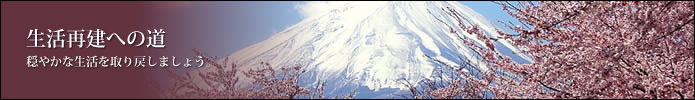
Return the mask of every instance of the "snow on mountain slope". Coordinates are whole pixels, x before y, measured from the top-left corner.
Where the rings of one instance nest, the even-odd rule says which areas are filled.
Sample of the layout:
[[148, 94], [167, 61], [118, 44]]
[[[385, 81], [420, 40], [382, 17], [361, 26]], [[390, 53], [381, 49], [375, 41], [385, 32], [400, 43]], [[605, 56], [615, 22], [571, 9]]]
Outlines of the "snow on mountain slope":
[[[469, 8], [456, 2], [342, 2], [330, 6], [318, 7], [323, 9], [314, 12], [302, 21], [272, 36], [268, 39], [233, 53], [227, 57], [245, 69], [252, 68], [258, 66], [260, 61], [268, 62], [275, 67], [288, 66], [298, 64], [309, 69], [308, 77], [313, 80], [307, 81], [324, 80], [329, 80], [331, 84], [326, 85], [339, 87], [354, 86], [365, 86], [374, 91], [384, 88], [404, 88], [397, 80], [404, 79], [413, 82], [429, 77], [435, 67], [440, 66], [422, 55], [429, 55], [455, 65], [459, 57], [469, 58], [475, 64], [477, 60], [474, 53], [465, 47], [462, 41], [458, 40], [455, 35], [449, 33], [449, 28], [436, 20], [435, 16], [451, 25], [457, 25], [456, 20], [445, 13], [442, 8], [450, 7], [462, 13], [469, 22], [465, 25], [478, 25], [490, 36], [496, 36], [495, 27], [483, 17]], [[504, 40], [496, 44], [502, 44], [505, 48], [509, 48], [513, 51], [518, 51]], [[482, 44], [471, 34], [461, 34], [467, 38], [473, 39]], [[218, 70], [213, 67], [206, 67], [202, 70]], [[529, 58], [522, 55], [515, 55], [525, 59]], [[479, 64], [482, 69], [486, 69], [485, 65]], [[458, 32], [465, 32], [460, 29], [455, 27]]]

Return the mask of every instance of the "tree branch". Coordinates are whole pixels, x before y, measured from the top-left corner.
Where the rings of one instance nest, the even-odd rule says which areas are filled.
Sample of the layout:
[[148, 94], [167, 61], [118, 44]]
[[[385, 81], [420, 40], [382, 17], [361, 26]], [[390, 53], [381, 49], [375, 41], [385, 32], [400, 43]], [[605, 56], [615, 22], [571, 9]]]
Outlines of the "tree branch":
[[635, 84], [634, 83], [633, 88], [634, 88], [641, 91], [646, 93], [647, 91], [644, 89]]
[[666, 37], [667, 36], [674, 34], [675, 32], [681, 29], [686, 25], [689, 23], [691, 23], [695, 18], [691, 18], [691, 19], [687, 21], [687, 22], [680, 25], [675, 29], [670, 32], [669, 33], [669, 34], [662, 36], [656, 39], [657, 40], [659, 40]]
[[547, 85], [540, 81], [536, 81], [539, 83], [543, 86], [553, 91], [559, 92], [564, 94], [567, 95], [571, 95], [571, 94], [564, 91], [562, 91], [558, 89], [556, 89]]
[[[641, 76], [646, 75], [647, 75], [649, 74], [645, 71], [641, 69], [640, 69], [636, 71], [630, 70], [627, 68], [622, 67], [625, 69], [637, 74]], [[619, 58], [620, 61], [624, 63], [629, 67], [632, 68], [632, 65], [631, 65], [625, 60], [621, 57], [622, 58]]]
[[570, 14], [570, 16], [559, 21], [555, 22], [552, 24], [548, 26], [546, 26], [542, 29], [547, 30], [550, 28], [550, 27], [555, 26], [560, 23], [572, 18], [573, 18], [578, 15], [579, 15], [579, 10], [583, 10], [587, 8], [589, 6], [584, 6], [578, 10], [575, 10], [571, 16]]

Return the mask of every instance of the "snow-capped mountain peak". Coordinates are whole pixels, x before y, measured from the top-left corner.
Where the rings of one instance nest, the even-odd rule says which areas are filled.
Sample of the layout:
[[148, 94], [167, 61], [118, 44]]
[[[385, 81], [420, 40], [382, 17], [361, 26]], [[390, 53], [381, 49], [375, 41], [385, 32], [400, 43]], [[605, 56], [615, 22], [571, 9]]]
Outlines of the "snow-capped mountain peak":
[[[450, 25], [457, 25], [456, 20], [444, 11], [447, 7], [459, 11], [467, 21], [466, 25], [477, 25], [490, 36], [497, 36], [494, 26], [484, 18], [471, 9], [456, 2], [340, 2], [329, 4], [308, 4], [301, 8], [306, 18], [297, 24], [290, 27], [281, 32], [275, 34], [268, 39], [233, 53], [227, 57], [243, 68], [250, 68], [258, 65], [260, 61], [268, 62], [275, 67], [288, 66], [298, 64], [308, 69], [310, 73], [307, 77], [317, 80], [332, 80], [330, 86], [344, 87], [349, 86], [365, 86], [374, 91], [384, 88], [404, 88], [398, 80], [406, 79], [412, 83], [430, 76], [434, 68], [440, 65], [423, 56], [428, 55], [455, 65], [459, 57], [464, 57], [477, 62], [477, 57], [465, 47], [462, 41], [458, 40], [454, 34], [450, 34], [448, 26], [440, 22], [436, 18], [440, 19]], [[467, 38], [477, 40], [473, 34], [461, 34]], [[485, 64], [479, 64], [480, 69], [486, 70]], [[460, 28], [454, 27], [458, 32], [464, 32]], [[509, 47], [509, 43], [502, 41], [503, 45]]]

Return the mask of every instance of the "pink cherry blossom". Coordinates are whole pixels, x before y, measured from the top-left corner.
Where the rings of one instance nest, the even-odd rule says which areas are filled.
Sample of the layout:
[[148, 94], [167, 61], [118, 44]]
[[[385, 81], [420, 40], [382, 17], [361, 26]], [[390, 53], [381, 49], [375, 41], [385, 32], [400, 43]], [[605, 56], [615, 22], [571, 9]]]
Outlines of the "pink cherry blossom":
[[[453, 83], [441, 88], [425, 87], [428, 92], [424, 93], [413, 92], [413, 96], [443, 98], [479, 98], [487, 92], [492, 92], [494, 98], [687, 98], [692, 99], [694, 95], [693, 64], [694, 49], [693, 24], [693, 1], [638, 1], [632, 2], [618, 1], [542, 1], [540, 2], [521, 2], [514, 4], [507, 2], [494, 2], [501, 5], [512, 16], [521, 21], [524, 27], [507, 24], [506, 26], [518, 34], [513, 34], [497, 31], [505, 36], [497, 38], [487, 38], [475, 27], [459, 25], [467, 33], [478, 34], [478, 38], [485, 42], [485, 45], [473, 45], [468, 39], [460, 38], [474, 50], [483, 54], [483, 61], [488, 64], [490, 71], [468, 70], [474, 72], [459, 72], [460, 78], [452, 81], [464, 81], [460, 83]], [[521, 53], [530, 55], [534, 61], [530, 64], [522, 64], [511, 62], [508, 56], [503, 55], [494, 49], [494, 42], [502, 39], [512, 41], [515, 47], [524, 48]], [[467, 66], [459, 66], [445, 65], [452, 69], [462, 68]], [[449, 13], [456, 13], [456, 10], [442, 10]], [[457, 19], [457, 14], [448, 16]], [[460, 31], [453, 34], [465, 34]], [[476, 78], [475, 71], [481, 78]], [[444, 84], [442, 83], [426, 83], [430, 84]]]

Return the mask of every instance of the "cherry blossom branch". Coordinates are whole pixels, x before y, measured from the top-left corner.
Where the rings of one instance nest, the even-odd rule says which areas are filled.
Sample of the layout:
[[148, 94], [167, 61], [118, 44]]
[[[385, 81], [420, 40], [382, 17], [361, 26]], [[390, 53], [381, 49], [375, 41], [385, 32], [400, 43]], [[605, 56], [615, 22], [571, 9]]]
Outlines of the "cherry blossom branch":
[[691, 19], [684, 23], [676, 27], [677, 28], [673, 30], [667, 34], [663, 36], [657, 38], [656, 40], [659, 40], [666, 37], [667, 36], [669, 36], [673, 34], [677, 31], [681, 29], [686, 25], [692, 22], [693, 22], [693, 21], [695, 18], [691, 18]]
[[[565, 98], [569, 97], [586, 98], [693, 98], [693, 87], [693, 62], [692, 50], [693, 46], [692, 1], [670, 1], [598, 2], [541, 2], [537, 4], [523, 2], [519, 4], [522, 8], [507, 2], [494, 2], [503, 6], [505, 10], [528, 28], [511, 27], [511, 22], [504, 26], [520, 34], [509, 34], [499, 31], [505, 38], [514, 41], [513, 45], [520, 47], [522, 52], [531, 56], [534, 61], [532, 64], [518, 64], [508, 61], [509, 57], [500, 54], [492, 43], [499, 39], [486, 37], [476, 26], [466, 26], [459, 24], [462, 33], [458, 32], [445, 22], [433, 15], [436, 19], [448, 27], [451, 32], [469, 48], [480, 55], [482, 63], [488, 64], [489, 71], [485, 72], [474, 70], [464, 73], [459, 76], [466, 79], [463, 83], [472, 86], [464, 88], [471, 90], [460, 93], [473, 97], [480, 97], [477, 92], [488, 90], [494, 90], [495, 97], [506, 98]], [[465, 17], [460, 17], [457, 11], [450, 9], [441, 9], [459, 23], [465, 22]], [[447, 68], [455, 69], [470, 65], [462, 64], [455, 66], [444, 63], [428, 55], [424, 55], [433, 62], [440, 63]], [[460, 92], [450, 88], [439, 88], [431, 90], [454, 93]], [[450, 97], [451, 94], [436, 92], [428, 92], [436, 97]], [[470, 38], [476, 38], [484, 43], [479, 45], [472, 43]], [[460, 37], [463, 32], [474, 35], [474, 37]], [[524, 77], [519, 80], [513, 79], [507, 75]], [[670, 40], [660, 40], [668, 36]], [[548, 89], [538, 89], [540, 85]], [[480, 73], [475, 75], [471, 78], [471, 73]], [[547, 94], [548, 91], [560, 92]], [[489, 83], [496, 83], [492, 87]], [[537, 34], [541, 32], [550, 34]]]
[[543, 86], [553, 91], [559, 92], [565, 95], [571, 95], [571, 94], [560, 90], [549, 86], [544, 83], [540, 81], [536, 81], [539, 83]]
[[[198, 70], [185, 73], [185, 75], [179, 75], [167, 69], [169, 76], [173, 81], [173, 86], [160, 89], [162, 98], [221, 98], [228, 99], [251, 98], [279, 98], [292, 99], [305, 95], [314, 94], [312, 98], [317, 95], [320, 99], [324, 97], [323, 90], [325, 82], [318, 84], [318, 88], [320, 84], [320, 88], [313, 91], [303, 88], [298, 85], [299, 76], [305, 72], [300, 65], [285, 67], [275, 70], [270, 64], [265, 62], [261, 62], [259, 67], [245, 71], [240, 71], [244, 76], [253, 80], [250, 84], [251, 87], [246, 88], [238, 87], [239, 76], [237, 76], [237, 64], [229, 63], [230, 59], [226, 58], [221, 61], [214, 61], [212, 57], [208, 57], [205, 53], [201, 52], [197, 49], [193, 49], [194, 53], [207, 64], [206, 67], [216, 68], [215, 69], [204, 71]], [[351, 98], [355, 95], [354, 91], [346, 96], [341, 97], [343, 98]], [[196, 81], [194, 77], [200, 77], [200, 83], [197, 79]], [[197, 72], [197, 76], [190, 75], [195, 72]], [[158, 85], [157, 83], [152, 86]]]

